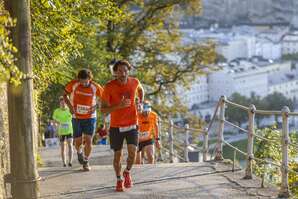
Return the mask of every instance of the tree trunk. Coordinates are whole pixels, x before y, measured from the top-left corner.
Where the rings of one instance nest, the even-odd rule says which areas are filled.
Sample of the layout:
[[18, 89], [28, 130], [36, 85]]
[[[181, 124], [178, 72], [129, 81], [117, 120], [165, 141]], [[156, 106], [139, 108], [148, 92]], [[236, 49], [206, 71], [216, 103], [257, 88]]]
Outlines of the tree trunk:
[[[28, 199], [37, 198], [38, 194], [38, 182], [37, 180], [38, 176], [36, 160], [36, 149], [35, 145], [36, 139], [36, 134], [34, 126], [34, 109], [32, 96], [33, 90], [33, 82], [30, 78], [22, 81], [22, 85], [16, 86], [9, 84], [8, 87], [8, 102], [10, 149], [11, 175], [11, 181], [12, 185], [11, 190], [13, 198], [20, 199]], [[5, 5], [10, 13], [11, 17], [17, 20], [16, 26], [12, 30], [12, 35], [13, 43], [18, 50], [16, 57], [17, 59], [16, 64], [20, 71], [26, 74], [32, 74], [31, 26], [30, 13], [30, 0], [5, 0]]]

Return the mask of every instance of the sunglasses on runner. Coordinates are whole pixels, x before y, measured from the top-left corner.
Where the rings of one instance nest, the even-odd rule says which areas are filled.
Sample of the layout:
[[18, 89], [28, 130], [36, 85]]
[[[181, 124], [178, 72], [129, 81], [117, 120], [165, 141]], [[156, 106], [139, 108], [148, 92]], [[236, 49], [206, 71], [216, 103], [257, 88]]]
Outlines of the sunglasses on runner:
[[151, 106], [147, 104], [144, 104], [143, 107], [143, 111], [144, 111], [147, 112], [145, 111], [150, 112], [151, 110]]

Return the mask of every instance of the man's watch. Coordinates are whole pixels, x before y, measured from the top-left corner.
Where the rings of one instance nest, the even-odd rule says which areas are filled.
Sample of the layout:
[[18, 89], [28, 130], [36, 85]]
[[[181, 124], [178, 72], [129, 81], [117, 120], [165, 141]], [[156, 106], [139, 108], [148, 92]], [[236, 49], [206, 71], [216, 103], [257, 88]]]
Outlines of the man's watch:
[[158, 137], [156, 138], [154, 139], [158, 141], [161, 139]]

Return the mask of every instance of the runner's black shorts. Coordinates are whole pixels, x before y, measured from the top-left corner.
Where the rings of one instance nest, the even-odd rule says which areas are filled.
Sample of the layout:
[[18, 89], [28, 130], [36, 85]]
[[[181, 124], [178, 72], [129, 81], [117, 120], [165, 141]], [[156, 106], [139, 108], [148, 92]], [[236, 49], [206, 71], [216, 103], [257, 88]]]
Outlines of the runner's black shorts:
[[125, 132], [121, 132], [120, 133], [119, 128], [111, 127], [109, 131], [110, 145], [112, 150], [113, 149], [115, 151], [121, 150], [123, 146], [124, 139], [125, 139], [127, 144], [132, 144], [136, 146], [138, 146], [138, 131], [135, 129], [130, 130], [130, 131]]
[[152, 143], [154, 143], [152, 139], [149, 140], [141, 142], [139, 142], [138, 147], [138, 152], [142, 151], [142, 150], [145, 146], [152, 145], [154, 144]]
[[73, 136], [72, 134], [67, 134], [69, 135], [63, 135], [59, 136], [59, 138], [60, 142], [64, 142], [69, 139], [74, 137]]

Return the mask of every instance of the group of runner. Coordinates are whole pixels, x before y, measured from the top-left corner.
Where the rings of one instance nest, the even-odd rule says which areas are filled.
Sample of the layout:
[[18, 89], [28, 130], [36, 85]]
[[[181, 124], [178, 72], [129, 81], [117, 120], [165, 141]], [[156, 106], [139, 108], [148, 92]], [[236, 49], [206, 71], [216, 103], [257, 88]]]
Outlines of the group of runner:
[[[67, 166], [65, 154], [65, 143], [67, 142], [69, 151], [68, 166], [72, 166], [72, 145], [74, 137], [74, 145], [77, 152], [78, 162], [83, 165], [83, 170], [90, 171], [89, 161], [92, 148], [92, 138], [96, 129], [97, 118], [96, 111], [101, 103], [100, 110], [104, 115], [110, 114], [109, 139], [111, 148], [114, 152], [114, 156], [113, 165], [117, 181], [116, 186], [116, 191], [124, 191], [124, 187], [129, 189], [133, 184], [130, 172], [134, 163], [140, 164], [144, 163], [144, 157], [145, 153], [149, 164], [154, 162], [154, 142], [157, 148], [160, 148], [158, 126], [157, 128], [158, 118], [157, 114], [153, 112], [149, 101], [144, 101], [144, 90], [138, 79], [129, 76], [129, 72], [132, 68], [129, 62], [125, 60], [119, 60], [113, 66], [114, 79], [108, 82], [103, 88], [98, 84], [93, 81], [92, 72], [87, 69], [83, 69], [78, 72], [77, 78], [73, 80], [66, 85], [63, 97], [59, 97], [60, 107], [54, 111], [53, 118], [58, 125], [58, 133], [60, 138], [63, 166]], [[122, 151], [124, 140], [126, 140], [128, 154], [126, 167], [122, 174], [122, 168], [121, 161], [123, 152]]]

